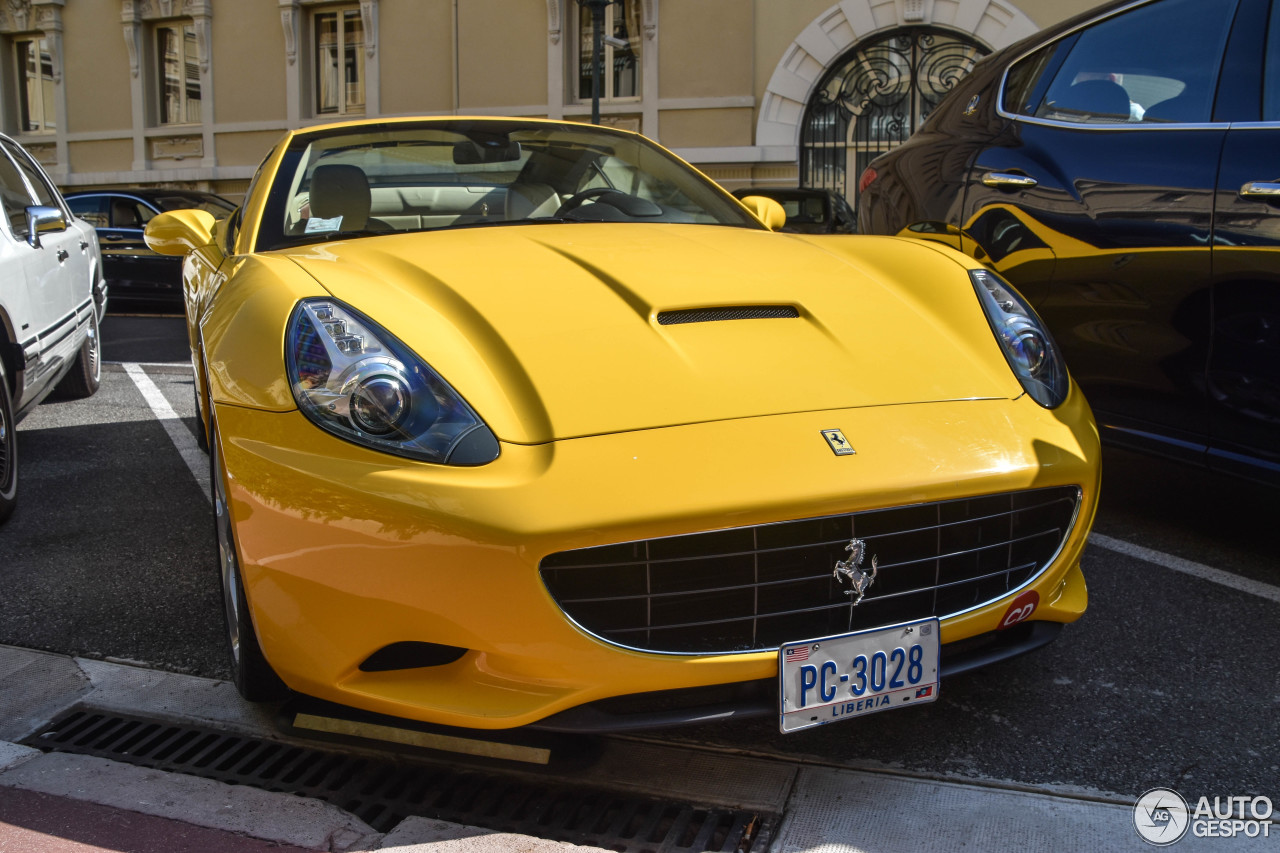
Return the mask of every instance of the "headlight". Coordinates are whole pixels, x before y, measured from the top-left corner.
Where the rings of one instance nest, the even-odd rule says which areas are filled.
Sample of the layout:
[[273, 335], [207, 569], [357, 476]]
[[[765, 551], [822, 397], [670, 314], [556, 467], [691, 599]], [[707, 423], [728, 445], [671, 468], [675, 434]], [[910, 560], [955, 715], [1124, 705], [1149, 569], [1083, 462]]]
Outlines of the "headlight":
[[997, 339], [1010, 365], [1028, 394], [1045, 408], [1054, 408], [1065, 400], [1069, 386], [1068, 372], [1054, 340], [1028, 303], [1004, 280], [988, 270], [969, 270], [979, 298]]
[[291, 316], [286, 348], [290, 385], [300, 410], [318, 426], [342, 438], [373, 449], [431, 462], [458, 465], [482, 465], [498, 457], [499, 445], [494, 435], [460, 396], [435, 371], [398, 340], [353, 309], [334, 300], [317, 298], [300, 301]]

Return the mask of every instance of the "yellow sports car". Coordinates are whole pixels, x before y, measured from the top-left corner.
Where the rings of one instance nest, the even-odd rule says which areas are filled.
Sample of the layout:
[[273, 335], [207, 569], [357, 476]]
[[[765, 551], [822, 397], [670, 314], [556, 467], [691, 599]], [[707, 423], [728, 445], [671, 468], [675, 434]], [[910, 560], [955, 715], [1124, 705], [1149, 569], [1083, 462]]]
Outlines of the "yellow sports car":
[[229, 646], [237, 686], [248, 699], [273, 699], [288, 690], [380, 715], [468, 728], [623, 729], [769, 712], [785, 732], [937, 699], [944, 676], [1041, 646], [1087, 606], [1080, 560], [1099, 494], [1098, 438], [1089, 408], [1035, 314], [1002, 279], [951, 248], [910, 239], [780, 234], [781, 210], [761, 197], [739, 202], [678, 158], [637, 134], [563, 122], [481, 117], [350, 122], [290, 131], [264, 159], [238, 212], [220, 222], [195, 209], [156, 216], [145, 235], [156, 252], [185, 255], [184, 285], [198, 405], [209, 448]]

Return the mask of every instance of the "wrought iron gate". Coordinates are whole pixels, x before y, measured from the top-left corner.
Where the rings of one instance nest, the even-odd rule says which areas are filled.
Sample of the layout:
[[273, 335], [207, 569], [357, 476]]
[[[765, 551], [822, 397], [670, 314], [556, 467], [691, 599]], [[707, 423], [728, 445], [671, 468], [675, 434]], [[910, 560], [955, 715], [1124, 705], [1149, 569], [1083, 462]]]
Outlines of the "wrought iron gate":
[[931, 111], [988, 50], [973, 39], [952, 31], [924, 28], [902, 29], [861, 42], [833, 65], [822, 78], [806, 109], [801, 132], [800, 179], [801, 186], [833, 189], [856, 206], [857, 180], [868, 163], [876, 156], [903, 143]]

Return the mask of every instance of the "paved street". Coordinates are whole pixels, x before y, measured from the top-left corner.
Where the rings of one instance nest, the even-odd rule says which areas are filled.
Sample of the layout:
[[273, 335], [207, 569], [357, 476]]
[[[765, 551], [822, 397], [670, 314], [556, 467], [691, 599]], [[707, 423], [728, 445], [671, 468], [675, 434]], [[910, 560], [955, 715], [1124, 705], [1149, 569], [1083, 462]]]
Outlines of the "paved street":
[[[1092, 599], [1086, 617], [1036, 654], [946, 681], [938, 703], [782, 737], [772, 718], [647, 734], [644, 741], [846, 769], [890, 771], [912, 778], [984, 783], [1126, 803], [1152, 787], [1174, 787], [1189, 798], [1264, 794], [1280, 801], [1280, 676], [1280, 563], [1274, 555], [1275, 492], [1119, 451], [1106, 452], [1102, 506], [1084, 567]], [[182, 362], [181, 321], [170, 318], [108, 318], [104, 325], [105, 358], [110, 362], [99, 394], [83, 402], [45, 402], [19, 426], [22, 487], [19, 509], [1, 531], [0, 643], [214, 679], [225, 678], [209, 499], [197, 479], [204, 456], [184, 458], [172, 435], [189, 438], [193, 407], [190, 369]], [[157, 404], [181, 418], [166, 425], [157, 418]]]

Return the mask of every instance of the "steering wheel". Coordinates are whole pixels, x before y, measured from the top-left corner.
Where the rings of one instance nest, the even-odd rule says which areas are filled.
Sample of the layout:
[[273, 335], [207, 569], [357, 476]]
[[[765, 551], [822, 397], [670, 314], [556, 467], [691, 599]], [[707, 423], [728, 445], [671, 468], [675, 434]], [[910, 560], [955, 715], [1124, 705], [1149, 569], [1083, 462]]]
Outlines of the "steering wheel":
[[621, 191], [610, 187], [593, 187], [573, 194], [564, 200], [554, 215], [559, 216], [575, 209], [587, 200], [610, 194], [627, 195]]

